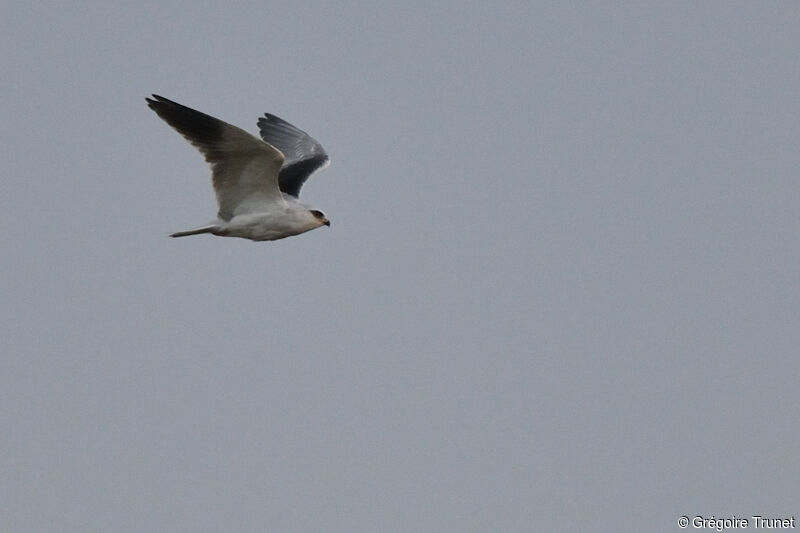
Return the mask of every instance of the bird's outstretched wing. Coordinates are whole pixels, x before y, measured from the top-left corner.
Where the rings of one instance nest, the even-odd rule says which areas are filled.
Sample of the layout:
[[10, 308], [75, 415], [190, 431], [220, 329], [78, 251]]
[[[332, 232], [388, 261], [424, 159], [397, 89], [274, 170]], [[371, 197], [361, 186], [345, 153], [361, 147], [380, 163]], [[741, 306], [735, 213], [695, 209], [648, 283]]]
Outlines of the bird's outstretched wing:
[[266, 203], [284, 202], [278, 185], [279, 173], [285, 157], [278, 149], [235, 126], [157, 95], [146, 99], [149, 107], [200, 151], [211, 166], [213, 183], [219, 206], [219, 217], [223, 220], [230, 220], [234, 215], [258, 209]]
[[257, 121], [262, 139], [282, 152], [285, 158], [279, 177], [279, 185], [282, 192], [298, 198], [303, 185], [312, 173], [326, 166], [329, 162], [329, 158], [321, 144], [309, 135], [286, 121], [274, 115], [267, 113]]

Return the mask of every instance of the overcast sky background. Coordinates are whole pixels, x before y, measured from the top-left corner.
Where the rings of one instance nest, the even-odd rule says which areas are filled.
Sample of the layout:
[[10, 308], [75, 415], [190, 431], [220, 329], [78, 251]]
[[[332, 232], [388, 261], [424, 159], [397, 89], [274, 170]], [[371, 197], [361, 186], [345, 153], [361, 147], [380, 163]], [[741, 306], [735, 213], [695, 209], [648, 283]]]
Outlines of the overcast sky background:
[[[143, 2], [114, 6], [91, 2], [9, 2], [0, 20], [1, 114], [0, 255], [0, 530], [12, 532], [517, 531], [674, 531], [680, 516], [799, 515], [800, 457], [797, 452], [800, 361], [800, 150], [800, 8], [792, 2], [658, 2], [570, 6], [560, 3]], [[302, 198], [327, 213], [333, 226], [271, 244], [203, 236], [173, 240], [168, 233], [208, 222], [217, 211], [206, 165], [198, 153], [145, 106], [144, 97], [155, 92], [254, 132], [258, 116], [269, 110], [308, 131], [325, 145], [333, 164], [307, 182]]]

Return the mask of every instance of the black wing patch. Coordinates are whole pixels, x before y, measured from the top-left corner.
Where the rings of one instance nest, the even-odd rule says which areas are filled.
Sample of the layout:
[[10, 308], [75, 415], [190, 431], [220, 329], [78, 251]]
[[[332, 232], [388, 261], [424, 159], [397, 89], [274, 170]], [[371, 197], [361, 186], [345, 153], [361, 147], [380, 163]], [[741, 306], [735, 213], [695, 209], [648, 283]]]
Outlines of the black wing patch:
[[154, 111], [166, 122], [202, 151], [207, 161], [212, 162], [220, 159], [222, 155], [218, 153], [217, 146], [222, 139], [225, 123], [213, 117], [182, 105], [163, 97], [154, 94], [152, 99], [146, 98], [147, 105]]

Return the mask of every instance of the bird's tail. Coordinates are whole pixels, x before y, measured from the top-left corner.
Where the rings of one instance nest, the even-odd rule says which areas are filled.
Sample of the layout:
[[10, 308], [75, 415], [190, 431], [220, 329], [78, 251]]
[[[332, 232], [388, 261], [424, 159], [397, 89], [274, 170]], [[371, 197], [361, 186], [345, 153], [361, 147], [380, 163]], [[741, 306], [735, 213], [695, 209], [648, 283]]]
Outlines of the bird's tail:
[[208, 233], [212, 233], [219, 228], [215, 225], [211, 225], [207, 226], [190, 230], [177, 232], [170, 235], [172, 237], [182, 237], [200, 234]]

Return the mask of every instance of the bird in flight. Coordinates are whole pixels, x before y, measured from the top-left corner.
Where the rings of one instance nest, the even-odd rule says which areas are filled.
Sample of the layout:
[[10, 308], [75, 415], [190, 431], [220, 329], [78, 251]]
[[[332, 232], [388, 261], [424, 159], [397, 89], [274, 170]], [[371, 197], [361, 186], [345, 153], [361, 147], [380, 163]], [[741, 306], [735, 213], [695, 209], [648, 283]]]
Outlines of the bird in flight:
[[149, 107], [202, 153], [212, 169], [212, 181], [219, 207], [217, 220], [204, 226], [171, 234], [176, 237], [208, 233], [218, 236], [237, 237], [258, 241], [275, 240], [303, 233], [325, 225], [330, 227], [330, 222], [320, 210], [299, 201], [300, 190], [311, 174], [329, 164], [329, 158], [321, 144], [306, 133], [277, 116], [267, 113], [257, 121], [262, 140], [235, 126], [157, 95], [145, 99]]

